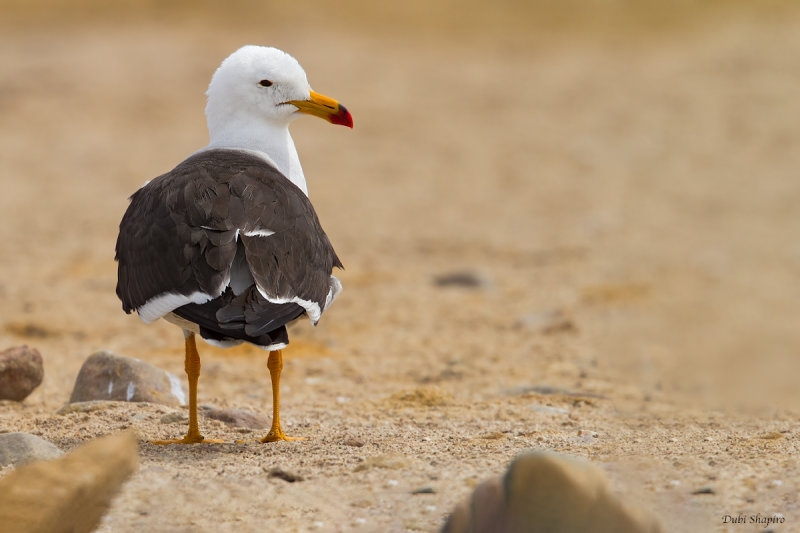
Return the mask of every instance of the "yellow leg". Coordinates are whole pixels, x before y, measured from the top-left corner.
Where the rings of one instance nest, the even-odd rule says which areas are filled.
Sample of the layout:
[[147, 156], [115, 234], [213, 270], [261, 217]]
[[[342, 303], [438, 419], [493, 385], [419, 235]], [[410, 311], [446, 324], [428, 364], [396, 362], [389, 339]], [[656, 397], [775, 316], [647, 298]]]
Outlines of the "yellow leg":
[[178, 444], [193, 444], [207, 442], [223, 442], [219, 440], [207, 440], [200, 434], [197, 417], [197, 388], [200, 372], [201, 365], [198, 351], [197, 350], [194, 333], [190, 333], [186, 336], [185, 345], [185, 370], [188, 378], [189, 390], [189, 426], [187, 434], [181, 439], [155, 440], [150, 442], [157, 445]]
[[272, 386], [273, 406], [273, 420], [271, 428], [269, 432], [264, 438], [260, 439], [261, 442], [272, 442], [284, 440], [290, 441], [297, 440], [303, 440], [303, 437], [295, 438], [289, 437], [282, 431], [280, 423], [279, 406], [279, 393], [280, 375], [283, 367], [282, 352], [279, 350], [270, 352], [267, 365], [270, 372]]

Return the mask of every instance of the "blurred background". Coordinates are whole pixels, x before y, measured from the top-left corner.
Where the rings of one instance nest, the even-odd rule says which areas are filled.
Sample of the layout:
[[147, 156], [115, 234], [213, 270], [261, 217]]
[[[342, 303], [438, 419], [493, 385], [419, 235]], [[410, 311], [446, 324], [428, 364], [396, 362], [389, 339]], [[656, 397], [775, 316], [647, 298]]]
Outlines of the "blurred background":
[[[180, 335], [168, 324], [147, 327], [120, 312], [113, 256], [117, 225], [133, 191], [208, 142], [203, 111], [208, 80], [222, 59], [243, 44], [268, 44], [289, 51], [304, 67], [315, 90], [342, 101], [354, 115], [353, 131], [309, 119], [297, 120], [292, 130], [318, 214], [347, 269], [340, 276], [347, 290], [318, 329], [297, 326], [295, 355], [314, 358], [323, 348], [351, 366], [367, 399], [411, 384], [436, 384], [458, 397], [504, 402], [501, 392], [533, 386], [566, 387], [611, 398], [618, 413], [637, 413], [647, 401], [659, 401], [680, 428], [696, 407], [753, 411], [764, 420], [790, 417], [800, 405], [796, 382], [800, 369], [800, 178], [800, 9], [792, 1], [651, 0], [324, 2], [0, 1], [0, 339], [6, 345], [33, 342], [54, 354], [38, 401], [50, 407], [66, 400], [79, 365], [93, 349], [106, 347], [182, 371]], [[204, 395], [224, 396], [241, 369], [226, 371], [223, 361], [250, 352], [219, 352], [204, 346], [210, 362]], [[295, 390], [320, 405], [353, 385], [346, 381], [321, 394]]]
[[[244, 43], [270, 44], [288, 50], [304, 64], [314, 88], [352, 107], [357, 127], [349, 133], [298, 120], [294, 129], [315, 204], [351, 270], [372, 291], [384, 273], [420, 286], [425, 278], [452, 269], [484, 273], [495, 282], [494, 299], [474, 319], [491, 316], [499, 327], [523, 324], [535, 314], [555, 310], [569, 316], [581, 333], [580, 357], [650, 391], [684, 391], [712, 400], [727, 392], [735, 397], [796, 399], [800, 254], [798, 200], [800, 41], [793, 1], [638, 1], [358, 2], [98, 2], [0, 1], [0, 118], [2, 274], [3, 314], [7, 332], [24, 327], [24, 313], [36, 313], [40, 321], [88, 335], [112, 335], [105, 327], [86, 332], [84, 320], [115, 317], [113, 246], [117, 222], [132, 191], [207, 142], [203, 111], [206, 84], [220, 60]], [[385, 313], [400, 313], [408, 303], [400, 300]]]

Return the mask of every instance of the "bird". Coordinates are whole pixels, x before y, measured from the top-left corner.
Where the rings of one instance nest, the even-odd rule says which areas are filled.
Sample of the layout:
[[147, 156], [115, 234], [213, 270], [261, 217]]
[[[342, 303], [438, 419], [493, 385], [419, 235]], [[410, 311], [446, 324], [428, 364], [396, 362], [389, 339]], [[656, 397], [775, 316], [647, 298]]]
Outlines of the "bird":
[[185, 367], [189, 388], [189, 427], [184, 438], [150, 441], [156, 444], [191, 444], [220, 441], [203, 437], [197, 422], [197, 389], [201, 365], [195, 336], [199, 336], [213, 346], [228, 347], [248, 342], [267, 351], [273, 403], [272, 426], [261, 442], [292, 440], [281, 428], [279, 409], [280, 376], [283, 366], [282, 351], [289, 343], [286, 325], [305, 316], [314, 326], [343, 289], [341, 283], [331, 272], [343, 267], [308, 197], [307, 183], [288, 127], [301, 114], [316, 116], [334, 124], [353, 128], [352, 115], [340, 102], [313, 91], [302, 67], [293, 56], [272, 46], [246, 45], [229, 55], [215, 71], [208, 86], [205, 111], [210, 141], [171, 170], [151, 180], [134, 193], [120, 223], [115, 252], [118, 274], [116, 292], [126, 313], [136, 312], [146, 324], [162, 318], [184, 330]]

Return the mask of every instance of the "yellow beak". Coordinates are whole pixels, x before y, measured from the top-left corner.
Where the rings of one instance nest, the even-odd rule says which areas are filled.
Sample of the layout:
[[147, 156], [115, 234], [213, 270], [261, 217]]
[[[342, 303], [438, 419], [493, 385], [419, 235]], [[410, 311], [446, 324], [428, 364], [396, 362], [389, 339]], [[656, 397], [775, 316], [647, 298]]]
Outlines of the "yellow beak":
[[353, 120], [348, 110], [342, 105], [333, 99], [315, 92], [311, 90], [309, 100], [298, 100], [285, 102], [297, 107], [300, 112], [316, 116], [324, 119], [334, 124], [347, 126], [353, 128]]

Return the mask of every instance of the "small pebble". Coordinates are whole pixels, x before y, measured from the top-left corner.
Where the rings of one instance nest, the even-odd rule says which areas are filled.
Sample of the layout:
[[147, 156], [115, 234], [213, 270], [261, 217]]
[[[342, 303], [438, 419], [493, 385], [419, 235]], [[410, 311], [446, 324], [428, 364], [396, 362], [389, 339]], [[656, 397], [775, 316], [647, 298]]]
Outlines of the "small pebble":
[[[270, 419], [262, 414], [234, 408], [220, 408], [208, 405], [204, 405], [200, 407], [200, 411], [205, 417], [223, 422], [227, 426], [233, 428], [262, 429], [270, 426]], [[291, 424], [286, 423], [287, 427]]]
[[438, 275], [434, 278], [433, 282], [435, 286], [442, 287], [477, 288], [489, 285], [490, 281], [484, 276], [473, 272], [465, 271], [453, 272]]
[[691, 493], [694, 495], [703, 495], [707, 494], [711, 495], [715, 494], [715, 491], [710, 487], [703, 487], [701, 488], [696, 490]]
[[431, 487], [423, 487], [414, 490], [410, 493], [415, 495], [418, 494], [434, 494], [437, 492]]
[[292, 483], [305, 480], [304, 478], [298, 474], [286, 471], [276, 467], [269, 470], [269, 477], [276, 477], [285, 481]]
[[181, 423], [188, 423], [188, 418], [186, 414], [179, 412], [164, 414], [160, 419], [160, 423], [164, 424]]

